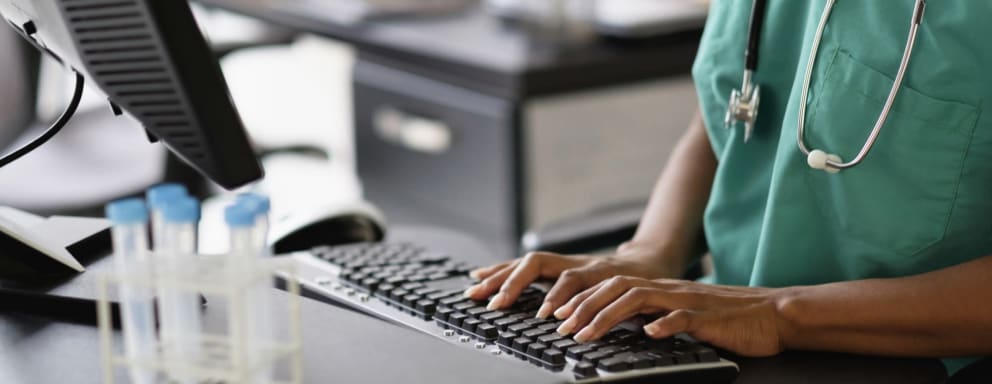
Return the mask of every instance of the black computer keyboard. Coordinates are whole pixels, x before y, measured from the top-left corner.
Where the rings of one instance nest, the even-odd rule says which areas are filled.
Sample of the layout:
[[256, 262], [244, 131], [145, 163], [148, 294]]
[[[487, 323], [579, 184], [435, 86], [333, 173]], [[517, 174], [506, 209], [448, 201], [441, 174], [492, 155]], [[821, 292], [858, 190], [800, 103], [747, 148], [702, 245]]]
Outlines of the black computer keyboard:
[[307, 292], [322, 299], [350, 306], [378, 317], [396, 322], [462, 346], [499, 358], [519, 360], [556, 373], [571, 382], [656, 382], [661, 378], [690, 382], [720, 383], [732, 381], [739, 371], [737, 365], [720, 357], [715, 350], [682, 335], [662, 340], [654, 340], [644, 335], [637, 320], [624, 322], [598, 341], [578, 343], [568, 336], [559, 335], [556, 331], [561, 322], [554, 319], [536, 319], [535, 315], [547, 289], [539, 283], [529, 287], [511, 308], [493, 311], [487, 310], [485, 302], [474, 301], [463, 297], [464, 290], [475, 282], [467, 274], [474, 267], [447, 254], [432, 252], [418, 245], [375, 243], [320, 248], [296, 255], [302, 266], [298, 274], [301, 284]]

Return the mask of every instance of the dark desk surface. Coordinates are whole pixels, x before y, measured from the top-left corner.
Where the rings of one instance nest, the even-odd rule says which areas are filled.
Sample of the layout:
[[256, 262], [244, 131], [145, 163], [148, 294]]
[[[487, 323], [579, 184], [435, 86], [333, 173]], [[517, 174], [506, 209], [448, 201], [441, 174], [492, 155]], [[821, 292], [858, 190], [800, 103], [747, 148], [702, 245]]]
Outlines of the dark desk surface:
[[401, 65], [414, 72], [497, 96], [521, 98], [525, 96], [554, 93], [688, 73], [696, 52], [702, 28], [651, 39], [631, 40], [605, 39], [577, 45], [566, 49], [538, 41], [518, 27], [509, 25], [491, 16], [481, 6], [471, 6], [464, 10], [441, 16], [394, 17], [386, 19], [356, 20], [348, 16], [352, 13], [331, 1], [293, 0], [199, 0], [199, 2], [266, 20], [283, 26], [327, 36], [354, 44], [362, 56]]
[[[302, 310], [304, 346], [304, 365], [306, 382], [375, 383], [552, 383], [556, 379], [530, 366], [491, 358], [485, 353], [470, 353], [427, 336], [359, 314], [304, 299]], [[0, 314], [0, 383], [98, 383], [101, 378], [96, 327], [62, 323], [14, 314]], [[742, 372], [736, 383], [935, 383], [944, 380], [944, 369], [936, 359], [893, 359], [822, 353], [789, 352], [773, 358], [755, 359], [731, 358], [740, 364]], [[414, 241], [431, 246], [437, 243], [439, 248], [475, 249], [468, 257], [481, 263], [493, 260], [479, 244], [448, 232], [427, 230], [396, 231], [393, 239]], [[208, 306], [205, 319], [208, 329], [223, 325], [222, 308]], [[273, 292], [279, 303], [285, 303], [285, 293]]]

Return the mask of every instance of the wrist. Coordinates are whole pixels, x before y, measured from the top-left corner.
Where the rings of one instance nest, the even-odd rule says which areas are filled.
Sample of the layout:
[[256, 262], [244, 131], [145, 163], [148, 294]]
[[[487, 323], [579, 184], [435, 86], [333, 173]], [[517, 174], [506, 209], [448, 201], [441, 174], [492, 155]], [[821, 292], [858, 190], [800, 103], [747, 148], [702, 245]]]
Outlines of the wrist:
[[686, 263], [680, 252], [675, 247], [661, 243], [650, 243], [631, 240], [620, 245], [615, 252], [615, 257], [620, 260], [632, 262], [644, 265], [655, 271], [655, 278], [681, 278], [686, 268]]
[[776, 326], [778, 333], [780, 346], [784, 349], [794, 348], [798, 345], [796, 341], [801, 333], [806, 316], [812, 313], [806, 302], [802, 292], [810, 287], [796, 286], [797, 287], [775, 288], [770, 291], [770, 300], [774, 307], [776, 318]]

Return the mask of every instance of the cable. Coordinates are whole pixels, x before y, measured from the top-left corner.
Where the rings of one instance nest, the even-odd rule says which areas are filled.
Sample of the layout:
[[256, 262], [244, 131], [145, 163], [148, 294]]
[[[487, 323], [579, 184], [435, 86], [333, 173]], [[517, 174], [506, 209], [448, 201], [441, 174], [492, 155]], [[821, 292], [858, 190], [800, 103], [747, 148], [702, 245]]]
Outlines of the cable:
[[0, 168], [1, 168], [17, 160], [36, 149], [47, 142], [57, 134], [64, 128], [75, 113], [81, 101], [85, 82], [84, 77], [76, 71], [74, 95], [71, 101], [63, 113], [54, 124], [37, 138], [12, 152], [0, 158]]

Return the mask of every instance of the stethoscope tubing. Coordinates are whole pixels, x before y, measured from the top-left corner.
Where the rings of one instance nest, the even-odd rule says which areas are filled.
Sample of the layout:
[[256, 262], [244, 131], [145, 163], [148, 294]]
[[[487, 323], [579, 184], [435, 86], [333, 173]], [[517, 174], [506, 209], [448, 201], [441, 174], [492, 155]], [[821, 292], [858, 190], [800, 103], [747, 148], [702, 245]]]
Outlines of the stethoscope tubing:
[[[862, 163], [875, 144], [882, 128], [887, 121], [907, 71], [915, 44], [917, 33], [922, 20], [926, 4], [925, 0], [916, 0], [912, 21], [903, 56], [891, 90], [876, 122], [865, 143], [855, 158], [847, 162], [842, 162], [831, 160], [826, 161], [827, 166], [839, 170], [848, 169]], [[824, 30], [836, 0], [829, 0], [825, 8], [817, 29], [805, 72], [798, 118], [797, 143], [800, 150], [805, 156], [809, 156], [811, 150], [806, 146], [804, 138], [805, 134], [806, 110], [808, 102], [808, 93], [818, 51]]]
[[749, 24], [749, 30], [748, 41], [745, 53], [745, 70], [753, 72], [757, 69], [758, 63], [760, 43], [762, 32], [765, 12], [767, 0], [753, 0]]

